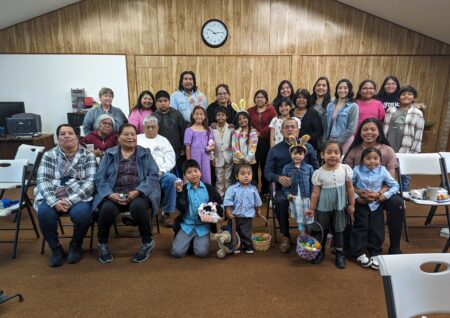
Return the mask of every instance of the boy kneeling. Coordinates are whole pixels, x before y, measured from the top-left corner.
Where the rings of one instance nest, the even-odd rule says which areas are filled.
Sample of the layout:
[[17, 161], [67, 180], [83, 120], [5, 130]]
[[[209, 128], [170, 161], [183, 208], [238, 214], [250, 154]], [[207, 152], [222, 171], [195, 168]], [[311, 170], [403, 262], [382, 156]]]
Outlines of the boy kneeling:
[[195, 160], [186, 160], [182, 166], [182, 172], [188, 183], [183, 186], [181, 182], [175, 185], [177, 193], [177, 208], [180, 213], [175, 221], [174, 228], [176, 235], [172, 247], [172, 256], [179, 258], [184, 257], [192, 242], [193, 248], [193, 253], [198, 257], [207, 257], [209, 253], [209, 234], [211, 229], [216, 225], [202, 222], [198, 214], [198, 208], [202, 203], [215, 202], [217, 205], [217, 212], [221, 217], [223, 214], [222, 199], [217, 190], [210, 185], [201, 181], [201, 173], [199, 165]]

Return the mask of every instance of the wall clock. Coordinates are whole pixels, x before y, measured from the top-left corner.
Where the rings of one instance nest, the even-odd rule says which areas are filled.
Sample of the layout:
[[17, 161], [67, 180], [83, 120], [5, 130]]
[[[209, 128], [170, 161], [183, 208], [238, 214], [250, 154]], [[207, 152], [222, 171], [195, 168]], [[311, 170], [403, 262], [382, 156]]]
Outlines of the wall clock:
[[228, 35], [228, 30], [224, 22], [217, 19], [212, 19], [205, 22], [201, 30], [201, 36], [204, 43], [210, 47], [217, 48], [221, 46], [226, 42]]

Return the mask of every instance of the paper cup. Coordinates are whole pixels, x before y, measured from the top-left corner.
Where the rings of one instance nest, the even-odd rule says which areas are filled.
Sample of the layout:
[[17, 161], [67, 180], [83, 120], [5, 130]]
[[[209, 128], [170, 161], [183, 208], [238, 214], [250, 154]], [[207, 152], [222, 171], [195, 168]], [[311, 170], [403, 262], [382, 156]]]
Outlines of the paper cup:
[[427, 195], [427, 199], [432, 201], [436, 201], [437, 200], [438, 192], [441, 189], [438, 187], [428, 187]]

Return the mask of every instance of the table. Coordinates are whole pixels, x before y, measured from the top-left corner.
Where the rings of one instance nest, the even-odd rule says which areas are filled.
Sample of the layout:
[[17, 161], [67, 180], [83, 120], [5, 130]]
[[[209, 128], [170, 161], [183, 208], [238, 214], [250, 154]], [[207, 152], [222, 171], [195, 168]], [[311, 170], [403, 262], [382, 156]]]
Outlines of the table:
[[25, 144], [37, 146], [44, 146], [46, 151], [54, 147], [55, 146], [53, 134], [42, 134], [41, 136], [31, 137], [33, 136], [19, 137], [9, 136], [0, 138], [0, 159], [14, 159], [17, 151], [20, 145]]

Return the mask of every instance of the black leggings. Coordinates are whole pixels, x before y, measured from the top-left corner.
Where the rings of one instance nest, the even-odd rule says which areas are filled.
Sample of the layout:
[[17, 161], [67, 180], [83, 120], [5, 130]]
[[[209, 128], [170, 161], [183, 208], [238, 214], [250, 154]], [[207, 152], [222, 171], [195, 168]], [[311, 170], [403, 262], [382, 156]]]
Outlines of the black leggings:
[[138, 226], [143, 244], [152, 241], [151, 217], [148, 211], [150, 204], [149, 200], [143, 196], [139, 196], [132, 201], [128, 205], [122, 206], [108, 199], [104, 200], [100, 208], [98, 216], [98, 239], [99, 243], [107, 243], [108, 241], [110, 227], [113, 225], [118, 215], [122, 212], [130, 211], [132, 217]]

